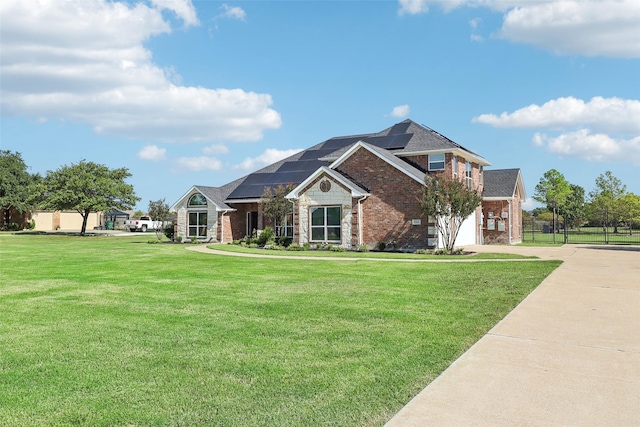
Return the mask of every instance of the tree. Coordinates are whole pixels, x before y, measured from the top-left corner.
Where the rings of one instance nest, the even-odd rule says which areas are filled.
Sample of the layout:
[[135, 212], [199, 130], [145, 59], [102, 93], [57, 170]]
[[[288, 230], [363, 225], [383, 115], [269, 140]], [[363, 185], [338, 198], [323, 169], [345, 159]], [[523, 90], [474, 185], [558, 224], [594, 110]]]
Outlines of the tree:
[[149, 201], [148, 213], [151, 218], [157, 223], [155, 229], [156, 235], [159, 241], [161, 240], [164, 233], [165, 223], [172, 220], [173, 216], [170, 211], [170, 207], [163, 198], [155, 201]]
[[555, 218], [559, 208], [564, 207], [571, 192], [571, 187], [562, 174], [555, 169], [551, 169], [545, 173], [536, 186], [533, 198], [537, 201], [546, 205], [549, 210], [553, 212], [553, 239], [555, 244], [555, 235], [557, 227]]
[[565, 205], [560, 208], [559, 214], [563, 216], [565, 220], [565, 234], [568, 225], [573, 228], [579, 227], [582, 224], [586, 214], [585, 207], [585, 195], [584, 188], [578, 185], [570, 184], [571, 192], [567, 197]]
[[477, 191], [469, 189], [465, 183], [459, 180], [447, 178], [439, 175], [426, 175], [422, 198], [420, 200], [421, 207], [424, 213], [435, 218], [437, 231], [442, 238], [445, 248], [449, 253], [453, 252], [457, 235], [464, 220], [470, 216], [482, 202], [482, 198]]
[[632, 227], [637, 227], [640, 223], [640, 197], [634, 194], [629, 192], [624, 195], [621, 200], [624, 210], [622, 219], [626, 222], [629, 227], [629, 233], [632, 234]]
[[8, 225], [11, 221], [11, 214], [12, 210], [22, 213], [29, 211], [37, 202], [38, 197], [41, 192], [39, 188], [41, 180], [40, 175], [32, 175], [27, 172], [27, 166], [23, 160], [20, 153], [6, 150], [0, 150], [0, 209], [4, 210], [3, 224]]
[[284, 197], [295, 187], [291, 184], [285, 186], [280, 184], [274, 190], [270, 187], [266, 187], [260, 202], [262, 207], [262, 212], [264, 217], [273, 221], [277, 236], [283, 236], [286, 234], [284, 229], [285, 225], [286, 217], [292, 210], [292, 203]]
[[117, 209], [124, 210], [131, 209], [140, 199], [135, 196], [133, 186], [126, 183], [125, 179], [131, 176], [127, 168], [110, 169], [106, 166], [83, 160], [78, 163], [62, 167], [55, 171], [48, 171], [45, 180], [47, 195], [43, 202], [43, 207], [54, 210], [65, 210], [70, 209], [78, 211], [83, 217], [81, 235], [85, 235], [88, 216], [92, 212], [97, 212], [109, 209]]
[[605, 229], [610, 225], [614, 225], [614, 233], [618, 233], [618, 225], [624, 215], [625, 206], [623, 198], [626, 193], [626, 186], [609, 171], [604, 172], [606, 173], [598, 176], [595, 182], [596, 188], [589, 193], [590, 203], [590, 220], [597, 223], [600, 221]]

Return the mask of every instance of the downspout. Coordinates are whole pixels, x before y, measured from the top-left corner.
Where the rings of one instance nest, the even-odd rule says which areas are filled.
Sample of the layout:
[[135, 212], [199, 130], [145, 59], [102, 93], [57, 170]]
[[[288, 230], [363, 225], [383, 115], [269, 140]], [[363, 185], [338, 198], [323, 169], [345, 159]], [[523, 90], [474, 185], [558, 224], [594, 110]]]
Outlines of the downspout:
[[364, 244], [363, 243], [362, 218], [362, 211], [361, 202], [362, 202], [369, 197], [369, 195], [365, 195], [358, 200], [358, 245], [359, 247]]
[[509, 242], [510, 246], [513, 242], [512, 241], [512, 236], [513, 216], [511, 199], [508, 199], [508, 204], [509, 210], [508, 208], [509, 218], [508, 217], [509, 225]]

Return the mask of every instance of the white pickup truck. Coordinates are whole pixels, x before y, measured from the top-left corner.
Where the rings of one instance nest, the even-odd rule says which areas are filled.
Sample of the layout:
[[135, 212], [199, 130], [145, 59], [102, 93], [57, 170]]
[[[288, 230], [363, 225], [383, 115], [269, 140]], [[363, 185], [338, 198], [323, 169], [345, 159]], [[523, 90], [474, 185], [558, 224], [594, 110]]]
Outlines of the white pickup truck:
[[127, 229], [127, 228], [132, 232], [138, 231], [145, 232], [148, 230], [153, 230], [158, 229], [163, 227], [163, 221], [157, 221], [153, 220], [148, 216], [142, 216], [138, 219], [126, 220], [124, 223], [124, 228]]

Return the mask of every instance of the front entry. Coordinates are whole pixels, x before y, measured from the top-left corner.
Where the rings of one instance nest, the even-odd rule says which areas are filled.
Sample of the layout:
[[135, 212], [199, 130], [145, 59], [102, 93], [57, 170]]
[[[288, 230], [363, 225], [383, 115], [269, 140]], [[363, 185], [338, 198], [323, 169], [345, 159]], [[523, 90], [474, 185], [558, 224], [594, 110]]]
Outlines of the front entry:
[[246, 235], [248, 236], [252, 236], [254, 231], [258, 229], [258, 212], [256, 211], [249, 211], [251, 212], [247, 212], [246, 229]]

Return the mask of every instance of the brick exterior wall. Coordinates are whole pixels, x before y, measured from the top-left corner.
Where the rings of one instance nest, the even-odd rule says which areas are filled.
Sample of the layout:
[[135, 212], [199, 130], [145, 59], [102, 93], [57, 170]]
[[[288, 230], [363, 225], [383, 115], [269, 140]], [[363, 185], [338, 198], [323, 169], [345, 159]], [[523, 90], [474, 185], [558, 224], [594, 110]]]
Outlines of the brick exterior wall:
[[[379, 242], [389, 243], [395, 241], [398, 247], [402, 249], [428, 248], [428, 227], [427, 218], [422, 212], [419, 202], [422, 192], [422, 185], [365, 149], [359, 149], [336, 169], [364, 188], [368, 189], [371, 195], [361, 203], [362, 213], [362, 229], [363, 243], [372, 248], [376, 247]], [[421, 225], [412, 225], [412, 219], [420, 219]]]
[[[230, 212], [226, 215], [230, 218], [230, 231], [229, 235], [231, 236], [228, 241], [237, 240], [241, 239], [247, 235], [247, 213], [249, 212], [258, 211], [258, 224], [257, 229], [261, 231], [264, 227], [264, 223], [261, 211], [259, 208], [258, 203], [238, 203], [229, 205], [237, 210]], [[227, 234], [225, 229], [225, 241], [227, 238]]]
[[[522, 223], [522, 201], [519, 190], [516, 190], [515, 197], [509, 202], [509, 200], [483, 201], [482, 207], [483, 215], [483, 231], [485, 244], [514, 244], [521, 243], [523, 238]], [[495, 228], [491, 231], [488, 226], [491, 219], [494, 219]], [[499, 230], [499, 221], [504, 221], [504, 231]], [[493, 212], [493, 218], [490, 218], [490, 212]], [[507, 217], [503, 218], [503, 212]]]

